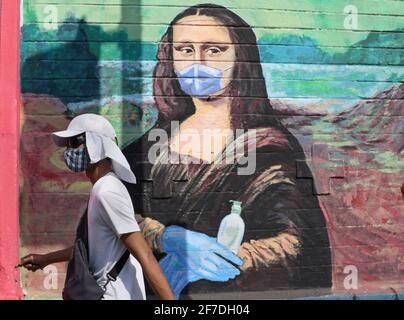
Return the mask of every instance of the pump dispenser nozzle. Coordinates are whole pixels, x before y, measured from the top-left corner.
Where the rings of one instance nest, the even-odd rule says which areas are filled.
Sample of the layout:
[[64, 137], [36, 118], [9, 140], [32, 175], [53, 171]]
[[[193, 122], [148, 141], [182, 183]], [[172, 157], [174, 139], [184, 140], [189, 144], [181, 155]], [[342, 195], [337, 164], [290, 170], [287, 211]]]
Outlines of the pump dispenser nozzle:
[[233, 200], [228, 201], [233, 203], [231, 210], [231, 213], [238, 214], [240, 215], [242, 210], [241, 206], [242, 202]]

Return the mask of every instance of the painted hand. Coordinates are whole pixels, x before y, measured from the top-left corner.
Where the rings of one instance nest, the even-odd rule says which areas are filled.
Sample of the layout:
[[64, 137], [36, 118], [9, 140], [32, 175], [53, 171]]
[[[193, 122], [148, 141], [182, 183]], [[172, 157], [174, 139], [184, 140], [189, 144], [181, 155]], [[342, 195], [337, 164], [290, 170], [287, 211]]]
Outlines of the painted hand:
[[166, 227], [161, 239], [164, 252], [169, 255], [160, 261], [161, 266], [173, 290], [180, 291], [190, 282], [196, 281], [200, 279], [204, 279], [212, 281], [227, 281], [234, 278], [240, 274], [239, 269], [229, 262], [239, 266], [244, 262], [228, 248], [218, 243], [215, 238], [210, 237], [205, 234], [188, 230], [179, 226], [173, 226]]
[[192, 271], [192, 270], [184, 268], [179, 262], [178, 256], [175, 254], [169, 254], [160, 260], [160, 266], [174, 294], [176, 299], [178, 300], [180, 294], [187, 284], [201, 279], [202, 278]]

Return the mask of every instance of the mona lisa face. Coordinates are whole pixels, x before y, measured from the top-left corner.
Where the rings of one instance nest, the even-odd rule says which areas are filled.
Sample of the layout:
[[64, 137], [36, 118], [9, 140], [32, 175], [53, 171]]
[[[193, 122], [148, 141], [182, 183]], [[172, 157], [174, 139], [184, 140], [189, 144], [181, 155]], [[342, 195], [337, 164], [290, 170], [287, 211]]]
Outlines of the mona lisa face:
[[173, 28], [173, 47], [174, 69], [176, 71], [182, 70], [196, 63], [222, 70], [223, 74], [221, 81], [221, 90], [211, 95], [217, 95], [222, 94], [230, 83], [235, 62], [235, 47], [231, 39], [228, 29], [212, 17], [195, 15], [185, 17], [177, 22]]

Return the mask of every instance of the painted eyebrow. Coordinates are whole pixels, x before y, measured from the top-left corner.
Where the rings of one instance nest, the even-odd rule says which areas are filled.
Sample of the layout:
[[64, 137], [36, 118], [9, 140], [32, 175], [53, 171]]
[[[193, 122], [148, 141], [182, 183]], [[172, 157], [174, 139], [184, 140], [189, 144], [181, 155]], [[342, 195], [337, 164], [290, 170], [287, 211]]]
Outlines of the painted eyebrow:
[[173, 46], [175, 50], [179, 50], [183, 47], [189, 47], [193, 49], [194, 49], [194, 46], [190, 43], [175, 43]]
[[227, 44], [223, 44], [219, 43], [215, 44], [216, 43], [205, 43], [201, 46], [204, 48], [212, 47], [216, 47], [220, 48], [225, 49], [229, 48], [229, 45]]
[[190, 44], [194, 42], [190, 40], [181, 40], [173, 42], [173, 44]]
[[[215, 46], [224, 45], [230, 45], [230, 43], [226, 42], [219, 42], [214, 40], [208, 39], [208, 40], [201, 42], [197, 42], [197, 43], [201, 43], [208, 44]], [[189, 39], [183, 39], [185, 40], [181, 40], [173, 42], [175, 44], [187, 44], [196, 43], [195, 41], [187, 40]]]

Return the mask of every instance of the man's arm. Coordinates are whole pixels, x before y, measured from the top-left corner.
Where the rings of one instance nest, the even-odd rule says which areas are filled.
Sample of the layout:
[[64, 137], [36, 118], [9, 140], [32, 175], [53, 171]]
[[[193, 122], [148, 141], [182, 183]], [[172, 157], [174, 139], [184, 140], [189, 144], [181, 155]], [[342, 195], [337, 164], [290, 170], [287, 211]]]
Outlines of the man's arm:
[[145, 276], [152, 288], [156, 295], [162, 300], [175, 300], [174, 295], [161, 269], [159, 264], [154, 256], [150, 247], [145, 240], [141, 232], [131, 232], [133, 233], [122, 234], [121, 239], [132, 255], [135, 256], [142, 266]]
[[73, 249], [73, 247], [68, 247], [68, 248], [52, 252], [45, 254], [30, 254], [22, 258], [21, 258], [20, 262], [19, 267], [22, 266], [29, 270], [34, 272], [39, 269], [43, 269], [45, 267], [50, 264], [67, 261], [69, 260]]

